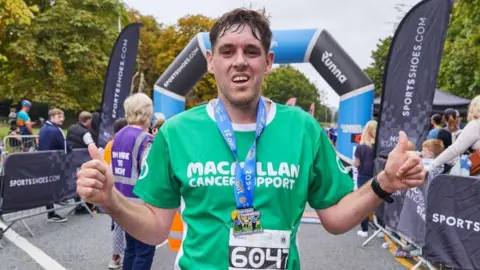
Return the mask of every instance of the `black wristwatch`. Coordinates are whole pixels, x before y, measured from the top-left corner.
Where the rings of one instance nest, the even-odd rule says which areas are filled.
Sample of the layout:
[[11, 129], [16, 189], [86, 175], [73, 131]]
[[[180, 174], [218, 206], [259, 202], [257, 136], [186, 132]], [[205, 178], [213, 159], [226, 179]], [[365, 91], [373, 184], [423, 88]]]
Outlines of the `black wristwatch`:
[[377, 176], [376, 176], [372, 179], [371, 184], [372, 190], [374, 191], [377, 196], [378, 196], [383, 200], [390, 204], [394, 202], [394, 199], [391, 197], [392, 193], [389, 193], [383, 190], [380, 186], [377, 180]]

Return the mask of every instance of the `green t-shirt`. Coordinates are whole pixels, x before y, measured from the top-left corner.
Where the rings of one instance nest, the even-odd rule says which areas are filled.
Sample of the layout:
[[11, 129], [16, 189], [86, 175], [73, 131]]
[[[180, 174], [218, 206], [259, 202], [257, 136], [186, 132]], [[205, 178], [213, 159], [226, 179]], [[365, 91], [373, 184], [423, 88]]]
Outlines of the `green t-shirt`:
[[[260, 212], [256, 227], [260, 224], [265, 232], [249, 236], [232, 237], [235, 203], [233, 182], [234, 184], [235, 158], [218, 129], [213, 116], [213, 102], [187, 111], [173, 117], [164, 124], [156, 137], [134, 191], [136, 195], [152, 206], [169, 209], [180, 207], [184, 228], [182, 245], [177, 255], [176, 269], [301, 269], [296, 236], [307, 201], [313, 209], [325, 209], [337, 203], [340, 199], [353, 190], [353, 183], [320, 125], [311, 115], [294, 107], [276, 104], [266, 99], [271, 105], [267, 118], [267, 125], [257, 143], [256, 187], [254, 193], [254, 209]], [[244, 160], [255, 137], [255, 124], [233, 124], [240, 162]]]

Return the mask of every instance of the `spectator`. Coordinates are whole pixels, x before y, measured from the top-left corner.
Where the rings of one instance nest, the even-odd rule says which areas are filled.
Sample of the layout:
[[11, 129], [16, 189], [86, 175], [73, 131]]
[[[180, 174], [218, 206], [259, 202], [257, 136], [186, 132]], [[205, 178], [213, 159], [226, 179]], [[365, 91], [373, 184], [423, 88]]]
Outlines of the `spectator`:
[[431, 125], [434, 127], [429, 131], [427, 139], [437, 139], [438, 133], [440, 129], [442, 129], [441, 125], [442, 121], [442, 116], [439, 114], [434, 114], [431, 118]]
[[[119, 131], [115, 136], [113, 140], [112, 151], [112, 161], [111, 165], [117, 190], [129, 199], [138, 202], [142, 201], [132, 193], [133, 189], [140, 175], [142, 166], [148, 153], [153, 137], [147, 132], [153, 117], [153, 104], [151, 99], [143, 93], [137, 93], [127, 98], [124, 103], [125, 113], [128, 125]], [[155, 251], [155, 246], [144, 243], [136, 239], [128, 233], [125, 233], [126, 245], [123, 263], [124, 269], [150, 269], [152, 264]]]
[[92, 122], [92, 113], [84, 111], [79, 114], [79, 122], [69, 127], [67, 131], [67, 140], [71, 143], [73, 148], [77, 149], [78, 148], [87, 148], [89, 144], [94, 143], [92, 135], [89, 131], [89, 128]]
[[[479, 154], [480, 148], [480, 95], [474, 98], [469, 106], [467, 118], [468, 122], [464, 129], [464, 132], [460, 133], [458, 139], [453, 141], [452, 145], [446, 149], [443, 153], [436, 158], [432, 164], [432, 166], [439, 166], [449, 162], [457, 158], [461, 155], [468, 151], [477, 155]], [[475, 167], [475, 164], [472, 164], [472, 167]]]
[[[124, 118], [120, 118], [115, 121], [113, 127], [113, 136], [118, 133], [121, 129], [128, 125], [127, 120]], [[111, 163], [111, 148], [113, 144], [113, 137], [106, 145], [104, 151], [103, 159], [110, 165]]]
[[328, 132], [328, 136], [333, 146], [336, 147], [337, 135], [337, 128], [332, 124]]
[[[40, 130], [39, 137], [39, 151], [60, 150], [67, 151], [67, 147], [68, 148], [66, 139], [61, 127], [64, 121], [64, 113], [62, 110], [54, 108], [54, 109], [49, 110], [49, 120], [44, 124]], [[54, 211], [50, 211], [52, 212], [48, 212], [47, 217], [48, 222], [54, 222], [59, 223], [66, 222], [67, 219], [59, 215]], [[50, 210], [54, 208], [54, 204], [46, 205], [47, 210]]]
[[425, 141], [422, 145], [422, 155], [421, 153], [423, 163], [425, 168], [429, 171], [430, 176], [432, 179], [437, 175], [443, 173], [444, 169], [443, 165], [436, 167], [436, 168], [431, 166], [435, 158], [439, 156], [444, 150], [444, 146], [442, 141], [438, 139], [430, 139]]
[[[360, 143], [355, 152], [354, 166], [358, 169], [357, 182], [358, 188], [359, 188], [369, 181], [374, 175], [374, 160], [375, 156], [374, 151], [374, 146], [376, 135], [377, 123], [374, 119], [366, 123], [366, 125], [363, 131]], [[368, 217], [361, 222], [361, 230], [356, 233], [362, 237], [368, 237], [368, 226], [369, 222]]]
[[456, 139], [457, 137], [459, 132], [457, 116], [457, 112], [453, 109], [449, 108], [444, 111], [444, 116], [443, 114], [444, 121], [447, 125], [443, 128], [445, 129], [450, 132], [450, 133], [452, 137], [452, 144]]
[[11, 128], [14, 124], [16, 124], [17, 115], [16, 110], [16, 108], [12, 108], [11, 107], [10, 112], [8, 116], [8, 122]]
[[156, 135], [165, 121], [161, 119], [159, 119], [159, 121], [158, 119], [152, 129], [152, 135], [155, 136], [156, 136]]
[[[35, 125], [35, 122], [32, 122], [29, 115], [29, 112], [32, 106], [31, 102], [27, 100], [23, 100], [21, 103], [22, 107], [21, 111], [17, 114], [17, 126], [19, 127], [20, 131], [20, 135], [25, 136], [29, 136], [33, 135], [33, 125]], [[22, 139], [23, 151], [27, 152], [31, 150], [31, 149], [34, 145], [34, 139], [31, 137], [23, 137]]]
[[20, 112], [17, 115], [17, 125], [20, 129], [20, 134], [23, 135], [32, 135], [33, 133], [32, 126], [36, 123], [31, 121], [29, 114], [30, 108], [31, 110], [32, 105], [29, 101], [25, 100], [23, 100], [21, 104], [22, 104], [22, 108]]
[[88, 130], [90, 133], [95, 144], [97, 145], [98, 143], [98, 133], [100, 122], [100, 114], [97, 112], [93, 112], [92, 115], [92, 119], [91, 123], [88, 128]]
[[[109, 264], [109, 269], [115, 269], [119, 268], [123, 266], [121, 255], [125, 248], [125, 234], [122, 228], [112, 219], [111, 227], [112, 235], [112, 257]], [[111, 150], [113, 143], [113, 139], [106, 144], [103, 154], [103, 158], [107, 164], [111, 165], [111, 158], [112, 160]], [[128, 124], [125, 118], [121, 118], [116, 120], [113, 126], [113, 130], [114, 136], [123, 128], [128, 125]]]
[[[92, 122], [92, 115], [90, 112], [84, 111], [79, 114], [79, 122], [69, 127], [67, 131], [67, 140], [72, 146], [72, 148], [77, 149], [87, 148], [89, 144], [94, 144], [94, 141], [92, 135], [89, 131], [89, 128]], [[87, 213], [87, 209], [82, 205], [78, 205], [75, 210], [75, 214], [82, 214]], [[94, 205], [90, 204], [91, 203], [86, 203], [87, 207], [91, 210], [95, 209]], [[80, 202], [80, 197], [76, 196], [75, 198], [75, 202]]]
[[[19, 150], [20, 149], [22, 149], [22, 140], [20, 136], [20, 130], [16, 123], [13, 123], [10, 128], [8, 136], [9, 136], [8, 140], [7, 141], [7, 145], [4, 146], [10, 148], [11, 148]], [[11, 151], [7, 150], [6, 151], [7, 153]]]

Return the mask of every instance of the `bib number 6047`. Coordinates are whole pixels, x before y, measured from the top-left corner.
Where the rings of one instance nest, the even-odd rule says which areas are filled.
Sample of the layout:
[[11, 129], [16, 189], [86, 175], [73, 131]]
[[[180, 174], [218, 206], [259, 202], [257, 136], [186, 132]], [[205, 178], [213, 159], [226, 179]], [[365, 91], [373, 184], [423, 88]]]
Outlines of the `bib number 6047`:
[[248, 269], [286, 269], [287, 265], [289, 249], [277, 248], [270, 248], [248, 247], [244, 247], [239, 246], [235, 247], [230, 247], [230, 268], [241, 269], [245, 268]]

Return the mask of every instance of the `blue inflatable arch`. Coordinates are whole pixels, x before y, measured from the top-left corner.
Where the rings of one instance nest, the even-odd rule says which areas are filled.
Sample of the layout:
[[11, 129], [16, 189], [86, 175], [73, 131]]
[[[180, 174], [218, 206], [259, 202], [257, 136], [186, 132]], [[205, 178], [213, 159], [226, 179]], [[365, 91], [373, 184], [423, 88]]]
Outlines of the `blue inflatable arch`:
[[[372, 82], [326, 30], [318, 29], [302, 29], [298, 30], [281, 30], [273, 31], [271, 50], [275, 53], [274, 64], [310, 63], [340, 97], [338, 125], [337, 152], [341, 159], [346, 163], [352, 164], [353, 152], [356, 145], [354, 138], [361, 133], [364, 126], [372, 117], [374, 93], [374, 87]], [[211, 50], [211, 45], [207, 31], [196, 35], [160, 77], [155, 84], [153, 97], [154, 103], [155, 119], [166, 119], [185, 110], [185, 96], [204, 75], [207, 71], [206, 50]]]

